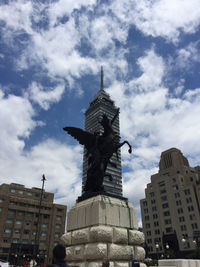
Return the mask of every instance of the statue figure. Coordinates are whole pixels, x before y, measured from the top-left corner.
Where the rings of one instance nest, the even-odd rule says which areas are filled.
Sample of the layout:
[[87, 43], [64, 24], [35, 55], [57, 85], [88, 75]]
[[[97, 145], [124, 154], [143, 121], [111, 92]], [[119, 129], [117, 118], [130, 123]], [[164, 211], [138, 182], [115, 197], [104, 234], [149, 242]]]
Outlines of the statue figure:
[[129, 147], [129, 153], [132, 153], [132, 148], [128, 141], [125, 141], [121, 143], [119, 142], [120, 138], [113, 130], [113, 124], [119, 113], [119, 108], [116, 113], [112, 120], [109, 120], [107, 116], [104, 113], [102, 120], [97, 121], [103, 126], [104, 133], [101, 134], [97, 132], [93, 133], [88, 132], [76, 127], [68, 127], [62, 128], [66, 131], [73, 137], [82, 145], [84, 145], [87, 151], [88, 164], [87, 177], [84, 189], [84, 193], [91, 192], [100, 192], [104, 191], [103, 184], [103, 180], [105, 176], [109, 176], [112, 181], [112, 176], [106, 174], [107, 164], [109, 163], [115, 167], [117, 166], [109, 160], [115, 152], [118, 160], [118, 149], [126, 143]]

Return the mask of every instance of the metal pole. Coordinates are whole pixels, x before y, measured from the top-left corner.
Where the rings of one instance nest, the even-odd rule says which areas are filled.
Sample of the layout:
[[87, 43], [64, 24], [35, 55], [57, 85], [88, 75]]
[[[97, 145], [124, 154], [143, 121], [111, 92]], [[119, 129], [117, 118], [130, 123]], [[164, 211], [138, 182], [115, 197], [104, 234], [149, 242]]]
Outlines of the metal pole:
[[39, 248], [39, 230], [40, 230], [39, 226], [40, 220], [41, 206], [43, 197], [44, 187], [44, 183], [46, 180], [44, 173], [42, 176], [42, 188], [40, 198], [39, 206], [38, 215], [36, 229], [35, 239], [34, 250], [34, 257], [35, 261], [37, 257], [37, 252], [36, 248], [38, 245], [38, 250]]

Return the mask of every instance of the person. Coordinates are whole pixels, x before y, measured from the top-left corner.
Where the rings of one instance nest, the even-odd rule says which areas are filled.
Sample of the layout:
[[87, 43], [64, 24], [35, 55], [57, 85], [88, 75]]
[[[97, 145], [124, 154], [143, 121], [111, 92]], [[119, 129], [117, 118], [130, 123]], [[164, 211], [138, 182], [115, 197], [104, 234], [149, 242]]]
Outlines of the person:
[[66, 249], [63, 245], [59, 244], [55, 246], [53, 250], [53, 263], [47, 266], [50, 267], [69, 267], [69, 264], [68, 266], [65, 260], [66, 254]]
[[102, 267], [109, 267], [110, 265], [109, 261], [105, 261], [102, 263]]

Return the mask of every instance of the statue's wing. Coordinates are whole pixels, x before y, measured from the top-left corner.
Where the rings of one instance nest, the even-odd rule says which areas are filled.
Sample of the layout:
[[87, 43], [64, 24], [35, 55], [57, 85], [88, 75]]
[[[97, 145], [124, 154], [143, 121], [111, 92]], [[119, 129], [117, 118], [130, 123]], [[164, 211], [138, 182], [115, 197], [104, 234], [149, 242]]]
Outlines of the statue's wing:
[[90, 133], [79, 128], [73, 127], [66, 127], [62, 129], [66, 131], [67, 131], [68, 135], [69, 134], [77, 140], [80, 144], [85, 146], [87, 148], [85, 149], [90, 149], [91, 145], [92, 147], [95, 141], [95, 137], [94, 134]]

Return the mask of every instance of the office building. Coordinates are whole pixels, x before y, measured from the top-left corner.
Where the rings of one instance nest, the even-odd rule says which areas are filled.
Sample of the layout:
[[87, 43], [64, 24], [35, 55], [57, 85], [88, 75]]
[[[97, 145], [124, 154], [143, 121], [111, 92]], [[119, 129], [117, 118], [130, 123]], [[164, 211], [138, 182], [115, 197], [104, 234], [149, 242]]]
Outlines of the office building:
[[42, 198], [40, 201], [42, 189], [36, 188], [25, 188], [24, 185], [10, 183], [12, 184], [4, 184], [0, 185], [0, 259], [9, 261], [12, 265], [21, 265], [26, 260], [30, 261], [35, 256], [40, 263], [49, 263], [52, 259], [52, 251], [54, 246], [58, 243], [60, 238], [65, 231], [66, 212], [67, 206], [52, 203], [54, 199], [54, 194], [43, 191]]
[[149, 257], [162, 257], [169, 251], [177, 257], [183, 257], [193, 251], [199, 246], [200, 230], [200, 166], [194, 167], [195, 168], [190, 167], [187, 158], [183, 156], [180, 150], [174, 148], [169, 149], [169, 150], [162, 152], [159, 167], [159, 172], [151, 176], [151, 182], [146, 186], [145, 193], [145, 198], [140, 201], [142, 218], [143, 230], [146, 240], [146, 246]]
[[[85, 130], [92, 133], [97, 132], [103, 133], [103, 128], [97, 120], [102, 119], [102, 114], [106, 114], [109, 119], [112, 119], [116, 113], [118, 108], [115, 106], [114, 101], [112, 101], [109, 95], [105, 92], [103, 84], [103, 70], [101, 70], [101, 84], [100, 89], [95, 96], [85, 113]], [[119, 149], [119, 157], [118, 161], [115, 153], [110, 160], [117, 165], [117, 169], [109, 164], [108, 165], [106, 173], [112, 175], [112, 180], [110, 180], [108, 176], [105, 176], [103, 184], [106, 192], [119, 196], [122, 196], [122, 185], [121, 162], [121, 154]], [[83, 179], [82, 190], [84, 187], [87, 175], [87, 160], [86, 151], [84, 151], [83, 166]], [[113, 127], [116, 133], [120, 136], [119, 123], [119, 115], [114, 122]]]

